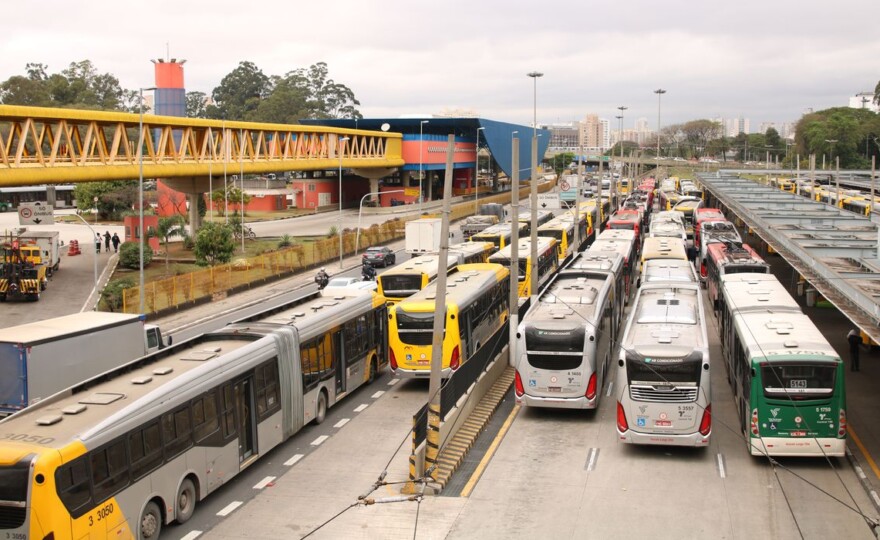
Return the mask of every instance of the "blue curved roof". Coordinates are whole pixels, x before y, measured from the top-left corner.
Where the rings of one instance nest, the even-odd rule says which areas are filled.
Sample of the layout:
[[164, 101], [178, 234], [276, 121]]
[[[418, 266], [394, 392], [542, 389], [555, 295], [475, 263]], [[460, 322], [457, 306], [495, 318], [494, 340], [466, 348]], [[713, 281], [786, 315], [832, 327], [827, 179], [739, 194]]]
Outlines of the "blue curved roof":
[[[418, 135], [421, 127], [423, 134], [434, 135], [444, 135], [453, 134], [458, 138], [472, 142], [476, 139], [478, 128], [484, 128], [480, 136], [480, 143], [487, 145], [495, 162], [502, 171], [511, 176], [515, 166], [511, 163], [512, 153], [512, 142], [514, 135], [520, 139], [518, 168], [520, 172], [520, 179], [524, 180], [530, 178], [531, 162], [531, 139], [533, 130], [531, 126], [510, 123], [478, 118], [454, 118], [417, 117], [413, 118], [329, 119], [305, 119], [300, 122], [309, 125], [321, 125], [335, 127], [374, 130], [380, 130], [383, 124], [389, 124], [389, 131], [410, 135]], [[537, 129], [539, 163], [546, 152], [550, 141], [550, 131], [545, 129]], [[429, 121], [423, 124], [424, 119]]]

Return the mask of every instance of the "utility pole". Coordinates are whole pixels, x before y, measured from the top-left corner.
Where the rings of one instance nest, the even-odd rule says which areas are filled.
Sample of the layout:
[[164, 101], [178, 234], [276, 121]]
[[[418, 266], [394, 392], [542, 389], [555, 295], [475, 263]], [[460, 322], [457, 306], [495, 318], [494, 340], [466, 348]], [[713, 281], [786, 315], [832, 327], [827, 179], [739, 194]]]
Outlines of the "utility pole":
[[[530, 229], [531, 251], [531, 301], [530, 305], [534, 305], [537, 301], [538, 290], [538, 265], [537, 232], [538, 192], [537, 188], [538, 180], [537, 160], [538, 150], [538, 140], [537, 136], [533, 136], [532, 140], [531, 157], [532, 161], [530, 191], [531, 197], [531, 218]], [[516, 227], [515, 223], [512, 227]]]
[[519, 321], [518, 310], [518, 303], [519, 297], [518, 293], [519, 255], [518, 251], [519, 233], [519, 165], [519, 139], [514, 135], [512, 142], [511, 191], [511, 256], [509, 280], [509, 317], [510, 321], [509, 334], [509, 365], [515, 367], [517, 358], [517, 342], [516, 335]]
[[447, 141], [446, 164], [444, 183], [444, 195], [442, 208], [440, 248], [438, 258], [440, 268], [445, 270], [438, 271], [435, 301], [431, 363], [429, 387], [428, 422], [427, 429], [425, 463], [427, 476], [434, 477], [440, 442], [441, 400], [441, 391], [442, 347], [446, 314], [446, 295], [447, 273], [445, 269], [449, 250], [449, 225], [454, 149], [454, 135], [450, 134]]

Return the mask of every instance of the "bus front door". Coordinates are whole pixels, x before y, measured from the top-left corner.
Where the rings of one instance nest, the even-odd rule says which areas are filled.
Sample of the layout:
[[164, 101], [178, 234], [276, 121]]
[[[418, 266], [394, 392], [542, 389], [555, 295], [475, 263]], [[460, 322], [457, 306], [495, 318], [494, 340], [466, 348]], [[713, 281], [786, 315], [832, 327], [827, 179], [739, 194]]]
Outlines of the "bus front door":
[[241, 465], [255, 455], [256, 451], [256, 434], [255, 409], [253, 405], [253, 385], [250, 377], [239, 381], [234, 384], [234, 395], [239, 441], [239, 460]]

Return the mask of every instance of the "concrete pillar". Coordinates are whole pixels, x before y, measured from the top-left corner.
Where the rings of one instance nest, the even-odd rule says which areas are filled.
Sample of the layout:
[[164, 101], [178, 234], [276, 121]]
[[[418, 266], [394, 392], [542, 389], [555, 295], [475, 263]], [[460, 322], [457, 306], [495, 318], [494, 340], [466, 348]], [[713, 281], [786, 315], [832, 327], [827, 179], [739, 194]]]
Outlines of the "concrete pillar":
[[[374, 193], [378, 192], [379, 186], [379, 179], [369, 178], [369, 189], [370, 193]], [[371, 195], [370, 198], [373, 202], [374, 201], [378, 200], [378, 195]]]
[[187, 197], [189, 205], [189, 217], [190, 231], [194, 238], [201, 226], [201, 217], [199, 213], [199, 199], [204, 195], [200, 193], [188, 193]]

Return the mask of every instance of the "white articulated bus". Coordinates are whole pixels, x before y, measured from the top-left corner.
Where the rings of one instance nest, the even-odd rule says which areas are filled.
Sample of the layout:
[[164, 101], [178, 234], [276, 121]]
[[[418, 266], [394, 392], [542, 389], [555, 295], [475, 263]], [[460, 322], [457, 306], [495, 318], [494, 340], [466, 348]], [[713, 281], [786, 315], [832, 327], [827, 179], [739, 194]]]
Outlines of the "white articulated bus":
[[517, 402], [529, 406], [583, 409], [596, 409], [607, 375], [615, 342], [614, 303], [614, 277], [609, 273], [597, 273], [579, 270], [569, 270], [554, 277], [524, 317], [517, 330], [518, 352], [515, 364], [515, 393]]
[[705, 315], [699, 283], [681, 284], [656, 283], [641, 285], [621, 341], [615, 388], [618, 397], [617, 412], [617, 429], [620, 441], [627, 443], [706, 447], [711, 435], [711, 416], [710, 363]]

